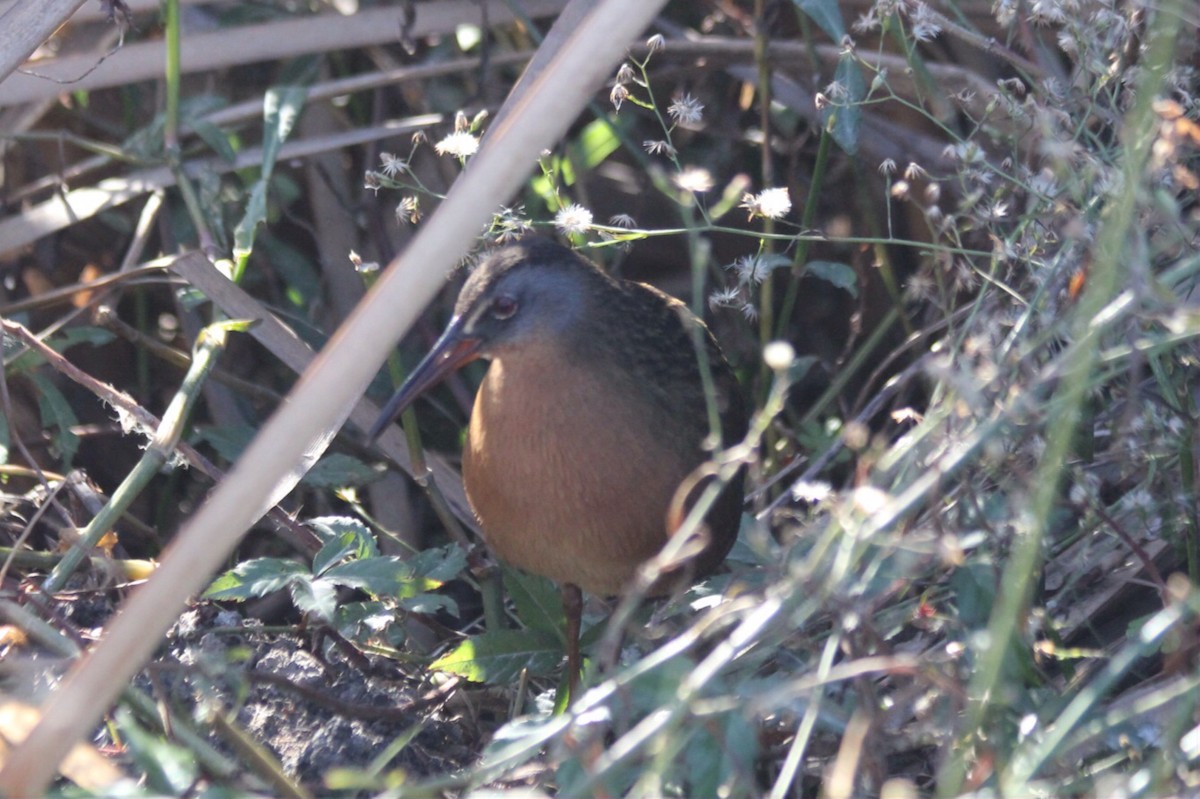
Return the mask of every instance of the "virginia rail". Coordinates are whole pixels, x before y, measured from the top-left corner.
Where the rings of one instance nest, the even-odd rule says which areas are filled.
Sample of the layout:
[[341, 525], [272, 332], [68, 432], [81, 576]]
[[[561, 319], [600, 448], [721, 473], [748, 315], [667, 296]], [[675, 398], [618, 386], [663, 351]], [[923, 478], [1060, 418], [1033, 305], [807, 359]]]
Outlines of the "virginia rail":
[[[568, 670], [572, 689], [579, 670], [578, 637], [582, 590], [601, 595], [617, 594], [630, 585], [640, 565], [658, 553], [701, 491], [700, 468], [710, 459], [710, 419], [693, 332], [701, 332], [725, 445], [742, 440], [747, 430], [747, 415], [734, 375], [709, 330], [681, 302], [648, 285], [614, 278], [568, 249], [546, 239], [530, 236], [486, 255], [464, 284], [444, 333], [383, 410], [369, 434], [372, 440], [421, 394], [457, 368], [479, 357], [491, 361], [474, 402], [463, 458], [464, 487], [489, 546], [502, 561], [561, 583], [567, 619]], [[712, 572], [724, 559], [737, 535], [743, 497], [741, 473], [722, 492], [706, 516], [699, 549], [674, 572], [660, 576], [648, 593], [660, 594]]]

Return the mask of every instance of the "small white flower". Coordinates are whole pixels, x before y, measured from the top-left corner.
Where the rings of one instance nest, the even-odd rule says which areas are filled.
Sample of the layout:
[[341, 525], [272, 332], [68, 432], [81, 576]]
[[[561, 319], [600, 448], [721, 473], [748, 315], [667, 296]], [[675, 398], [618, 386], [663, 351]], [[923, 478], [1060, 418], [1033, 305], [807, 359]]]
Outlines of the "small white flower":
[[728, 268], [733, 270], [742, 284], [747, 285], [757, 285], [763, 282], [774, 268], [790, 265], [790, 259], [780, 254], [765, 255], [759, 254], [738, 257]]
[[937, 288], [931, 276], [926, 272], [918, 272], [910, 277], [904, 291], [905, 297], [912, 301], [929, 301], [935, 297]]
[[555, 226], [561, 231], [568, 234], [576, 234], [586, 232], [593, 224], [593, 217], [591, 211], [581, 205], [572, 203], [560, 209], [555, 216]]
[[997, 23], [1003, 28], [1007, 28], [1016, 16], [1017, 8], [1018, 5], [1017, 0], [1001, 0], [993, 5], [993, 10]]
[[1143, 486], [1132, 490], [1120, 499], [1118, 504], [1123, 510], [1141, 515], [1145, 515], [1154, 509], [1155, 505], [1155, 500], [1151, 493]]
[[628, 62], [623, 62], [616, 76], [615, 82], [619, 84], [624, 84], [633, 81], [635, 77], [635, 73], [632, 67]]
[[1044, 0], [1034, 0], [1030, 7], [1030, 19], [1037, 25], [1041, 26], [1060, 25], [1067, 21], [1066, 15], [1060, 4], [1056, 2], [1048, 2]]
[[984, 161], [986, 157], [979, 145], [972, 141], [962, 142], [962, 143], [949, 145], [943, 154], [965, 165], [977, 164]]
[[891, 420], [898, 424], [910, 423], [915, 424], [922, 422], [924, 418], [921, 413], [910, 407], [905, 407], [894, 410], [890, 415]]
[[765, 190], [756, 195], [745, 193], [741, 207], [748, 209], [751, 217], [760, 216], [769, 219], [779, 219], [786, 215], [791, 209], [792, 205], [787, 189], [783, 187], [765, 189]]
[[525, 210], [523, 205], [519, 205], [514, 208], [504, 206], [494, 217], [490, 232], [493, 238], [499, 242], [504, 243], [517, 240], [527, 233], [532, 228], [529, 222], [524, 216]]
[[416, 224], [420, 219], [422, 215], [420, 205], [419, 198], [415, 196], [406, 196], [400, 201], [395, 210], [395, 216], [399, 222], [404, 223]]
[[698, 125], [702, 119], [704, 106], [689, 93], [676, 97], [668, 108], [668, 113], [676, 123], [686, 128]]
[[792, 495], [798, 501], [803, 501], [812, 504], [818, 504], [827, 500], [833, 496], [833, 489], [830, 484], [822, 481], [800, 481], [792, 486]]
[[761, 258], [757, 255], [748, 255], [739, 257], [732, 263], [730, 267], [736, 274], [740, 282], [744, 284], [755, 284], [761, 281], [760, 275], [765, 271], [760, 268]]
[[623, 103], [629, 96], [629, 92], [623, 84], [617, 83], [612, 88], [610, 92], [610, 101], [617, 112]]
[[1060, 29], [1056, 37], [1059, 48], [1067, 55], [1078, 55], [1079, 51], [1079, 45], [1075, 35], [1066, 29]]
[[737, 286], [732, 286], [716, 290], [709, 296], [709, 304], [711, 308], [729, 307], [733, 307], [741, 304], [741, 289]]
[[406, 160], [387, 152], [382, 152], [380, 154], [381, 166], [381, 170], [385, 176], [391, 178], [408, 171], [408, 163]]
[[778, 340], [768, 343], [763, 350], [764, 363], [774, 371], [782, 371], [788, 369], [794, 362], [796, 355], [794, 347], [787, 341]]
[[614, 215], [610, 218], [609, 223], [612, 226], [627, 229], [631, 229], [636, 226], [634, 218], [628, 214], [622, 213]]
[[878, 170], [881, 175], [889, 176], [895, 173], [897, 168], [897, 165], [894, 159], [890, 158], [886, 158], [879, 165]]
[[1018, 729], [1020, 738], [1023, 739], [1028, 738], [1036, 729], [1038, 725], [1038, 718], [1036, 714], [1030, 713], [1021, 718]]
[[689, 166], [681, 170], [673, 179], [675, 183], [680, 189], [692, 193], [703, 193], [709, 191], [713, 186], [713, 179], [711, 173], [704, 168]]
[[849, 98], [849, 93], [845, 84], [839, 81], [833, 81], [826, 86], [823, 94], [831, 101], [841, 104], [845, 104]]
[[912, 16], [912, 32], [915, 40], [925, 42], [930, 41], [938, 36], [942, 29], [938, 15], [924, 2], [919, 2]]
[[763, 216], [773, 219], [780, 219], [791, 210], [792, 204], [787, 189], [782, 187], [765, 189], [758, 197], [758, 205]]
[[648, 50], [652, 53], [656, 52], [664, 48], [665, 44], [665, 40], [662, 34], [655, 34], [647, 39], [646, 44]]
[[465, 130], [461, 130], [450, 134], [445, 137], [435, 145], [436, 152], [440, 155], [448, 154], [460, 159], [465, 159], [473, 155], [478, 151], [479, 143], [477, 138]]
[[359, 274], [377, 273], [381, 268], [378, 262], [365, 262], [357, 252], [351, 250], [348, 257], [354, 268]]
[[862, 33], [866, 33], [878, 29], [880, 26], [879, 18], [875, 15], [874, 5], [865, 13], [860, 15], [852, 27], [855, 32]]
[[1022, 98], [1026, 95], [1028, 88], [1023, 80], [1016, 78], [997, 80], [997, 86], [1018, 98]]
[[673, 157], [676, 152], [675, 148], [668, 142], [664, 140], [644, 140], [643, 147], [650, 155], [657, 155], [661, 154]]
[[977, 170], [968, 170], [964, 173], [967, 180], [973, 181], [983, 186], [991, 185], [995, 180], [995, 176], [991, 171]]
[[872, 486], [862, 486], [851, 490], [850, 497], [854, 508], [865, 515], [873, 515], [882, 512], [890, 507], [892, 503], [892, 498], [887, 492]]

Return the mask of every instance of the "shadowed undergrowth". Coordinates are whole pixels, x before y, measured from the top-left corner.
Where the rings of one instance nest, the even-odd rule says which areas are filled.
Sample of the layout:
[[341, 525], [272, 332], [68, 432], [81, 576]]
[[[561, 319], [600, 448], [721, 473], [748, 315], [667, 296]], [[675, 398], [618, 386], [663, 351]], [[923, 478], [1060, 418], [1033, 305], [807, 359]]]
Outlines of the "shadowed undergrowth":
[[[496, 567], [480, 545], [454, 469], [479, 370], [452, 379], [404, 423], [412, 458], [345, 430], [300, 486], [256, 528], [96, 733], [93, 772], [67, 771], [59, 793], [204, 795], [224, 790], [316, 795], [423, 795], [525, 785], [566, 796], [1163, 795], [1196, 791], [1198, 518], [1196, 460], [1197, 89], [1194, 10], [1184, 5], [764, 2], [671, 4], [528, 182], [478, 235], [480, 247], [534, 230], [563, 239], [616, 274], [660, 285], [709, 319], [756, 410], [748, 437], [713, 455], [727, 479], [743, 464], [750, 473], [741, 535], [724, 572], [665, 602], [592, 601], [585, 618], [589, 690], [567, 711], [554, 707], [562, 656], [562, 611], [553, 585]], [[196, 3], [76, 18], [25, 69], [34, 74], [103, 63], [75, 84], [22, 75], [1, 83], [4, 295], [2, 647], [7, 740], [109, 617], [276, 406], [309, 358], [466, 169], [559, 5], [446, 3], [397, 7]], [[455, 283], [382, 372], [369, 395], [379, 400], [419, 359], [447, 314]], [[210, 52], [203, 69], [168, 68], [176, 34]], [[295, 44], [266, 62], [250, 56], [244, 37]], [[146, 73], [131, 58], [144, 51], [160, 65]]]

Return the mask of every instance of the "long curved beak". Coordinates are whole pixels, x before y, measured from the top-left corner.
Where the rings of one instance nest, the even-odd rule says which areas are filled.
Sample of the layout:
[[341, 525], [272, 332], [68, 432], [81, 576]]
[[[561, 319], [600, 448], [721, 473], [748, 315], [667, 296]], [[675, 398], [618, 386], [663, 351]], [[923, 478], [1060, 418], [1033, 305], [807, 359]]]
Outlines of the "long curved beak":
[[437, 384], [455, 370], [478, 357], [482, 342], [480, 338], [464, 335], [464, 320], [457, 315], [450, 322], [431, 350], [411, 373], [400, 388], [385, 405], [376, 421], [368, 432], [368, 442], [373, 443], [384, 429], [389, 425], [424, 392]]

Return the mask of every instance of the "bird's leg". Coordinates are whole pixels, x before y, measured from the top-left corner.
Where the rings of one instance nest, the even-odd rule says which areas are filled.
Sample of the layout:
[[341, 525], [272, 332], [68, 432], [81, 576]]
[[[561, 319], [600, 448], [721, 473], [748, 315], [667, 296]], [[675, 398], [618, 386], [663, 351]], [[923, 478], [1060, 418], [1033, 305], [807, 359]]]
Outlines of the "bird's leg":
[[574, 584], [564, 583], [561, 588], [561, 594], [566, 620], [566, 641], [569, 702], [573, 702], [577, 695], [581, 673], [580, 634], [583, 602], [581, 589]]

